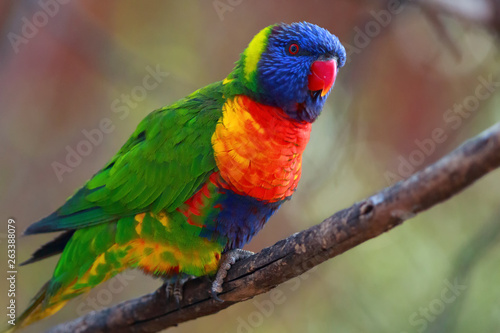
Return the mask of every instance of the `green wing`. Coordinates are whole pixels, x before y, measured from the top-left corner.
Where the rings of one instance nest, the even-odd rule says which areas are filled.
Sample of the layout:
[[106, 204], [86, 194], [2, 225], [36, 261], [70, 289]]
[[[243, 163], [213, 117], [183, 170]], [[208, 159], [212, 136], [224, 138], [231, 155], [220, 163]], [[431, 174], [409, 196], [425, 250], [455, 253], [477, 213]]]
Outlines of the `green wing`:
[[217, 122], [221, 118], [223, 101], [221, 83], [217, 82], [199, 90], [170, 106], [152, 112], [140, 123], [133, 134], [116, 155], [60, 208], [54, 213], [30, 226], [24, 234], [30, 234], [80, 228], [107, 222], [146, 211], [158, 212], [163, 209], [169, 212], [174, 210], [191, 196], [216, 168], [211, 141]]

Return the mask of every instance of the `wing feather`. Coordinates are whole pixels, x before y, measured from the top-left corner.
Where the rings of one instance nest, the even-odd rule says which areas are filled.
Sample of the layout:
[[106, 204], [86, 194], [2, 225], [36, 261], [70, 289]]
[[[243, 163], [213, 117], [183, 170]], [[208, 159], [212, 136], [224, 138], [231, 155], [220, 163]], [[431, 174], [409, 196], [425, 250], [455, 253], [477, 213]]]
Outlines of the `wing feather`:
[[76, 229], [107, 222], [146, 211], [158, 212], [162, 210], [173, 211], [194, 194], [216, 168], [211, 140], [216, 125], [222, 114], [222, 106], [224, 102], [221, 92], [221, 83], [218, 82], [196, 92], [169, 107], [162, 108], [151, 113], [140, 123], [131, 137], [105, 167], [96, 174], [61, 207], [56, 212], [33, 224], [24, 233], [28, 234]]

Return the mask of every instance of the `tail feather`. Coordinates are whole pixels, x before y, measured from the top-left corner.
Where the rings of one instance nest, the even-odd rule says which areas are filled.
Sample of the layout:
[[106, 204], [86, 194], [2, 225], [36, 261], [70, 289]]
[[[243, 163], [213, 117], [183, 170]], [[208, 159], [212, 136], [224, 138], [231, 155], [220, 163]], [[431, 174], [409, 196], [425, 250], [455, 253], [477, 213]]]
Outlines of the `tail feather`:
[[15, 325], [9, 327], [0, 333], [11, 333], [31, 324], [34, 322], [46, 317], [60, 310], [64, 305], [68, 301], [63, 301], [53, 304], [49, 306], [45, 306], [46, 301], [47, 291], [49, 287], [50, 281], [47, 281], [40, 290], [31, 301], [26, 310], [18, 317], [16, 319]]
[[74, 234], [75, 230], [70, 230], [63, 233], [53, 240], [45, 244], [40, 248], [32, 254], [32, 257], [20, 264], [20, 266], [26, 265], [46, 258], [57, 254], [62, 253], [66, 245]]
[[34, 322], [44, 318], [58, 311], [64, 306], [67, 301], [62, 301], [55, 304], [49, 306], [45, 306], [46, 302], [45, 303], [48, 288], [51, 281], [47, 281], [40, 290], [31, 301], [29, 305], [25, 311], [16, 319], [16, 325], [7, 332], [11, 332], [17, 329], [27, 326]]

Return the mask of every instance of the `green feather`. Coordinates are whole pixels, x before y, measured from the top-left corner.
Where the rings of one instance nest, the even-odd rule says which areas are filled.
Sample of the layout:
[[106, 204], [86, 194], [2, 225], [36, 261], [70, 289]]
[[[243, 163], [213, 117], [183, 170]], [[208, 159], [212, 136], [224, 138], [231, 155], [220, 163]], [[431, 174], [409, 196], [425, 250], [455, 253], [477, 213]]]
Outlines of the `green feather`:
[[222, 114], [223, 99], [221, 82], [217, 82], [197, 91], [172, 105], [152, 112], [139, 125], [130, 138], [104, 168], [97, 173], [55, 213], [30, 226], [25, 233], [29, 234], [81, 228], [115, 220], [149, 210], [157, 213], [163, 209], [169, 212], [173, 211], [191, 196], [216, 168], [211, 140], [216, 125]]

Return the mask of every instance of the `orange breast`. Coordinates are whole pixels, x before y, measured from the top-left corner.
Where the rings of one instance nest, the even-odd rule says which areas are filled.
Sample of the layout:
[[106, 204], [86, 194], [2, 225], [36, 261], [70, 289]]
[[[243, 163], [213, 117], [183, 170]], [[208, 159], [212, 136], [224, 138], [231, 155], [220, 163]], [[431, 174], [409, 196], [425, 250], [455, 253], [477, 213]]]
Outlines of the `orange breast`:
[[237, 96], [233, 99], [227, 101], [223, 108], [223, 115], [216, 127], [212, 140], [216, 162], [223, 180], [223, 186], [239, 194], [270, 202], [280, 201], [292, 195], [295, 190], [301, 175], [302, 154], [309, 139], [311, 124], [294, 120], [287, 116], [281, 109], [257, 103], [245, 96]]

